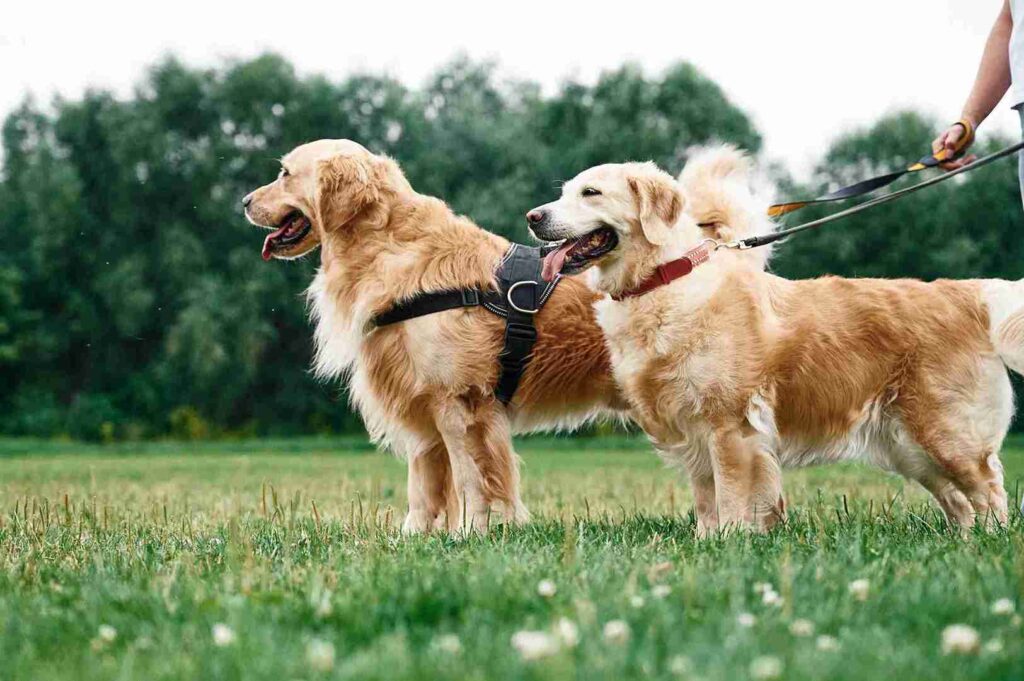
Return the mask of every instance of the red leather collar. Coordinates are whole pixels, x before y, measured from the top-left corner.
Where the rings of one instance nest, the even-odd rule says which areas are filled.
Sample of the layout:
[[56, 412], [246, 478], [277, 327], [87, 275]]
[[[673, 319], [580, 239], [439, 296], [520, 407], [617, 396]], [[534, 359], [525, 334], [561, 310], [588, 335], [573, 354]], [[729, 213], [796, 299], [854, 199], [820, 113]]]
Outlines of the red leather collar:
[[612, 296], [613, 300], [620, 301], [626, 298], [636, 297], [647, 293], [661, 286], [667, 285], [673, 281], [689, 274], [698, 266], [708, 261], [711, 253], [706, 244], [702, 244], [688, 252], [680, 258], [658, 266], [652, 275], [645, 279], [636, 287]]

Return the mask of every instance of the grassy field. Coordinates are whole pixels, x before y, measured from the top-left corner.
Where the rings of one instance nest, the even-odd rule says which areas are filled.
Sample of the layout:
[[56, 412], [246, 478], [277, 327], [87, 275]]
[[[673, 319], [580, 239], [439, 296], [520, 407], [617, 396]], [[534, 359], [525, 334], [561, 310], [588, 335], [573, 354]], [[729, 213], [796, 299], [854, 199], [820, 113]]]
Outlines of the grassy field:
[[[1009, 528], [964, 538], [949, 532], [924, 495], [911, 485], [866, 468], [847, 466], [787, 473], [791, 522], [768, 536], [735, 535], [702, 541], [694, 539], [689, 493], [640, 441], [521, 442], [526, 499], [535, 517], [531, 525], [459, 541], [448, 537], [402, 538], [396, 530], [404, 511], [404, 465], [356, 441], [301, 440], [248, 443], [127, 445], [112, 448], [46, 443], [0, 441], [0, 681], [56, 679], [626, 679], [1014, 679], [1023, 679], [1024, 523], [1018, 514]], [[1024, 448], [1011, 447], [1005, 456], [1011, 495], [1024, 477]], [[947, 644], [959, 650], [943, 653], [943, 630], [956, 623], [973, 628]]]

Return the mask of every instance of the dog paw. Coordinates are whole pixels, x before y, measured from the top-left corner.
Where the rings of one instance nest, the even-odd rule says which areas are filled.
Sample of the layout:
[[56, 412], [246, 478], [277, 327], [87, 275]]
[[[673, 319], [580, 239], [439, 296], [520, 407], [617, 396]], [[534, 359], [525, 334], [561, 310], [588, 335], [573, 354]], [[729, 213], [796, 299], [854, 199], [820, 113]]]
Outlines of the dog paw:
[[428, 512], [420, 510], [414, 511], [410, 510], [407, 514], [403, 522], [401, 530], [403, 535], [413, 535], [426, 533], [434, 529], [436, 521], [436, 517]]

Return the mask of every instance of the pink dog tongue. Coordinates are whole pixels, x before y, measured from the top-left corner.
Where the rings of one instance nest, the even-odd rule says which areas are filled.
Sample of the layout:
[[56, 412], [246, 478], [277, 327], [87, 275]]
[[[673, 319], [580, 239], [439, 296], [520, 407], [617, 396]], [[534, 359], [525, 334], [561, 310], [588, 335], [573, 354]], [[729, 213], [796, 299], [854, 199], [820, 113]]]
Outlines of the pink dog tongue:
[[569, 252], [573, 246], [575, 242], [567, 242], [555, 250], [549, 253], [544, 257], [542, 271], [542, 278], [547, 282], [552, 282], [561, 270]]
[[280, 228], [269, 234], [265, 239], [262, 250], [262, 257], [264, 261], [269, 261], [271, 257], [272, 240], [280, 236], [288, 229], [288, 225]]

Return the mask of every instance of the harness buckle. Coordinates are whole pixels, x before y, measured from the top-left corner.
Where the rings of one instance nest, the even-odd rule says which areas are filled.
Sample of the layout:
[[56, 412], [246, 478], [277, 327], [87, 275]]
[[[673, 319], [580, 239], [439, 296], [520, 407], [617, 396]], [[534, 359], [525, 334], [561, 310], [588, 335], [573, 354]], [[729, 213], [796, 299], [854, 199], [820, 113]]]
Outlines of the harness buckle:
[[513, 292], [519, 287], [525, 285], [533, 285], [536, 289], [539, 285], [537, 281], [529, 280], [525, 280], [514, 283], [510, 286], [506, 294], [506, 299], [511, 308], [523, 314], [534, 315], [539, 312], [539, 308], [531, 310], [519, 307], [513, 300]]
[[472, 289], [461, 289], [462, 304], [467, 307], [480, 305], [480, 296], [479, 291]]
[[511, 338], [515, 340], [535, 341], [537, 338], [537, 332], [535, 327], [531, 325], [514, 323], [507, 324], [506, 330], [506, 338]]

